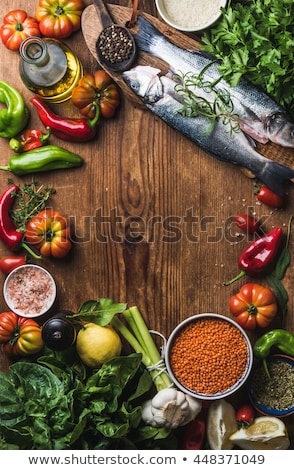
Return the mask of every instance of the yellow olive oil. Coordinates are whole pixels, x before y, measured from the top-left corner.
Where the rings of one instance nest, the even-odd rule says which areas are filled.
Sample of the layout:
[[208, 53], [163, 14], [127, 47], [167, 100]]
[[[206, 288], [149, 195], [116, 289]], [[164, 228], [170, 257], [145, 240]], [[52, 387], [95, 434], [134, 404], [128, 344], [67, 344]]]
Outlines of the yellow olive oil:
[[20, 75], [22, 80], [26, 87], [46, 101], [54, 103], [59, 103], [67, 100], [71, 98], [72, 91], [77, 85], [83, 73], [83, 66], [78, 58], [66, 44], [58, 40], [52, 39], [43, 39], [35, 37], [31, 37], [23, 41], [20, 48], [20, 54], [21, 58], [20, 65]]

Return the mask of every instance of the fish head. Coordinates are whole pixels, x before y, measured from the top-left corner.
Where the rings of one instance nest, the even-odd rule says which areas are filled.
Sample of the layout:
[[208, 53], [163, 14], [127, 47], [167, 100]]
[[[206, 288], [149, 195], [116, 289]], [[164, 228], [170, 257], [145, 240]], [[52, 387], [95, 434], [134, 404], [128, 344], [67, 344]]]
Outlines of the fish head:
[[294, 124], [290, 122], [286, 115], [283, 113], [275, 113], [269, 117], [267, 124], [268, 132], [271, 141], [275, 143], [284, 147], [294, 148]]
[[153, 67], [147, 66], [137, 66], [127, 71], [123, 72], [122, 76], [124, 80], [129, 87], [135, 94], [141, 98], [146, 102], [153, 103], [157, 101], [162, 98], [163, 94], [163, 87], [160, 79], [159, 74], [161, 70]]

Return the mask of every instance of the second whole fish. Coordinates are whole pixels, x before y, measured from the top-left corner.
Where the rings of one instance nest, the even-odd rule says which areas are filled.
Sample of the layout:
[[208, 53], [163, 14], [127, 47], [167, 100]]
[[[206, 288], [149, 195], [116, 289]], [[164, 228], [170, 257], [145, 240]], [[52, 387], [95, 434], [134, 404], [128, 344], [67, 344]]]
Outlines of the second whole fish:
[[208, 153], [217, 159], [239, 165], [248, 169], [261, 181], [277, 194], [283, 195], [283, 185], [285, 181], [294, 178], [294, 170], [273, 161], [263, 156], [254, 149], [251, 142], [243, 132], [230, 132], [221, 119], [215, 120], [212, 127], [209, 118], [199, 115], [195, 117], [183, 116], [180, 112], [183, 104], [181, 97], [175, 90], [176, 82], [167, 75], [161, 75], [161, 70], [148, 66], [137, 66], [132, 69], [123, 73], [123, 78], [130, 88], [140, 97], [147, 107], [169, 125], [196, 143]]
[[[144, 17], [138, 16], [138, 31], [134, 36], [139, 50], [145, 51], [156, 57], [165, 61], [173, 74], [183, 74], [192, 73], [196, 75], [203, 74], [203, 81], [209, 83], [215, 83], [214, 89], [219, 90], [227, 90], [230, 95], [233, 105], [233, 113], [238, 116], [240, 128], [248, 135], [258, 142], [264, 143], [271, 141], [282, 146], [294, 148], [294, 124], [290, 122], [286, 113], [280, 106], [265, 93], [242, 77], [237, 86], [233, 88], [223, 79], [218, 71], [218, 65], [215, 59], [198, 51], [189, 51], [181, 48], [173, 44], [148, 21]], [[206, 94], [198, 88], [196, 94]]]

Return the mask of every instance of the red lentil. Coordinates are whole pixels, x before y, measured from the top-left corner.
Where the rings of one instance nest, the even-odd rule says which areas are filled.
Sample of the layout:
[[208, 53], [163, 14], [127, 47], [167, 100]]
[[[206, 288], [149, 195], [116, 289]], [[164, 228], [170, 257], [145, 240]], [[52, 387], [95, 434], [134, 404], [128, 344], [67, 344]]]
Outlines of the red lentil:
[[231, 323], [217, 319], [202, 319], [188, 325], [179, 333], [172, 346], [170, 354], [170, 363], [174, 374], [178, 381], [190, 390], [207, 395], [211, 395], [220, 392], [224, 392], [234, 385], [242, 376], [245, 370], [248, 358], [248, 346], [240, 330]]

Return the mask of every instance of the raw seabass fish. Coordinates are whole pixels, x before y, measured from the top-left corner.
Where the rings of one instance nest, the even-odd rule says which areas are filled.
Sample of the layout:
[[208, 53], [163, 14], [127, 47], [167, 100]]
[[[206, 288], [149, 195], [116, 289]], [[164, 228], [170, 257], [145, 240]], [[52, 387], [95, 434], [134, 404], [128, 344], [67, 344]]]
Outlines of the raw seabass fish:
[[[147, 52], [165, 61], [168, 65], [172, 74], [182, 73], [180, 74], [192, 73], [196, 75], [203, 74], [203, 82], [214, 83], [214, 89], [221, 92], [227, 90], [231, 98], [233, 105], [233, 113], [238, 116], [241, 129], [257, 141], [263, 143], [271, 141], [283, 146], [294, 148], [294, 123], [290, 122], [284, 109], [282, 108], [265, 93], [242, 77], [238, 86], [233, 88], [223, 79], [218, 71], [218, 65], [217, 60], [212, 57], [198, 51], [188, 51], [174, 45], [147, 20], [139, 15], [138, 20], [139, 30], [135, 36], [135, 40], [140, 50]], [[197, 87], [197, 95], [202, 94], [211, 102], [211, 93]]]
[[[196, 143], [215, 158], [243, 166], [253, 172], [257, 178], [278, 194], [283, 194], [283, 181], [294, 178], [294, 171], [286, 166], [274, 162], [258, 153], [253, 147], [252, 138], [264, 143], [269, 140], [284, 146], [294, 147], [294, 125], [288, 121], [286, 114], [278, 105], [265, 94], [244, 80], [241, 87], [234, 89], [234, 94], [230, 91], [234, 106], [234, 111], [240, 118], [240, 124], [241, 132], [231, 132], [221, 119], [215, 120], [212, 128], [210, 119], [201, 115], [194, 117], [185, 117], [180, 112], [183, 105], [183, 98], [176, 90], [177, 82], [173, 79], [171, 74], [162, 75], [161, 70], [147, 66], [138, 66], [123, 73], [124, 80], [137, 95], [143, 100], [147, 107], [172, 127], [180, 132]], [[139, 31], [135, 37], [139, 48], [152, 54], [166, 61], [169, 65], [172, 73], [191, 73], [199, 74], [207, 65], [208, 58], [200, 54], [190, 53], [173, 45], [146, 20], [139, 16]], [[214, 67], [214, 63], [210, 64], [205, 73], [211, 73]], [[224, 81], [219, 80], [218, 86], [229, 87]], [[208, 76], [207, 80], [217, 80], [216, 76]], [[203, 90], [198, 91], [203, 94]]]

